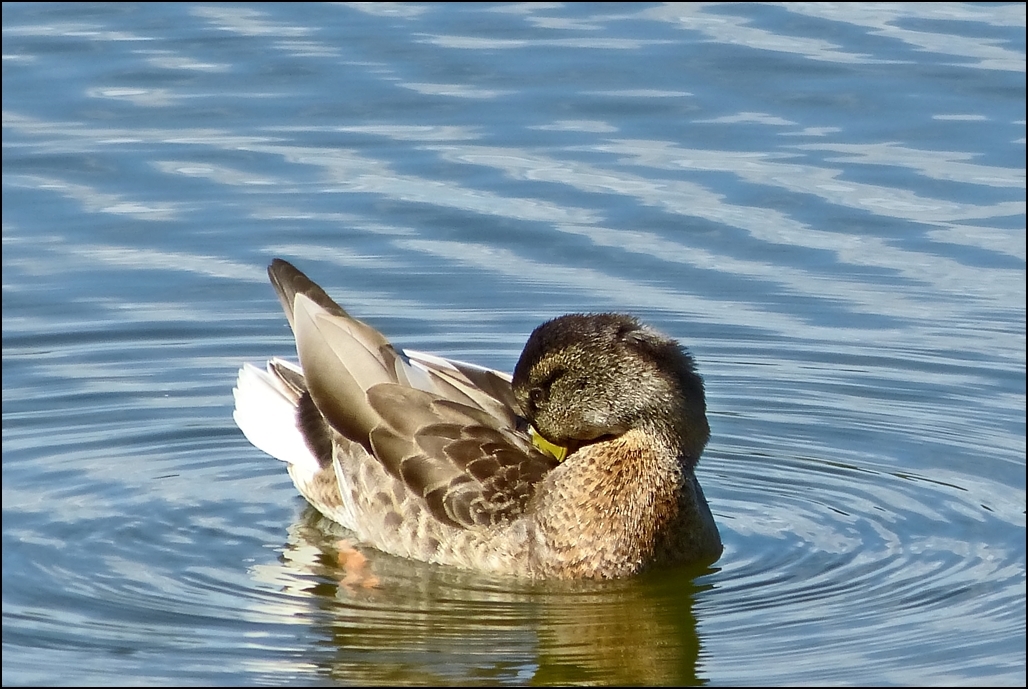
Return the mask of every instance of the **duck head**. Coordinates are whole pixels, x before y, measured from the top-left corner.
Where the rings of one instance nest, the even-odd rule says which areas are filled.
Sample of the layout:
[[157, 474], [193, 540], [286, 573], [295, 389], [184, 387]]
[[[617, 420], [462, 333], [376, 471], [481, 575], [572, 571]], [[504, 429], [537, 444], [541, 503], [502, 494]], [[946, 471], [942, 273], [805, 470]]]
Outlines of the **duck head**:
[[568, 314], [543, 323], [533, 331], [515, 368], [512, 383], [514, 395], [524, 415], [540, 435], [553, 444], [568, 448], [569, 455], [583, 445], [613, 439], [632, 429], [641, 429], [670, 446], [690, 467], [696, 463], [709, 437], [703, 385], [692, 358], [678, 343], [624, 313]]

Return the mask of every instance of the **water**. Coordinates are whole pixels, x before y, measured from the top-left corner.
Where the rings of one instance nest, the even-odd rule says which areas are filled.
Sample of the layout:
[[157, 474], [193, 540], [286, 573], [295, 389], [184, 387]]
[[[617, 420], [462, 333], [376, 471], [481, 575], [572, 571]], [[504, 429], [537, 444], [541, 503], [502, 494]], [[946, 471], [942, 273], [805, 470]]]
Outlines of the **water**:
[[[550, 684], [554, 683], [1025, 684], [1025, 10], [1023, 4], [655, 5], [32, 5], [3, 5], [3, 683], [8, 684]], [[531, 328], [559, 312], [628, 310], [687, 344], [706, 379], [713, 437], [698, 470], [727, 549], [710, 571], [672, 570], [605, 584], [528, 584], [435, 567], [367, 552], [378, 587], [351, 580], [337, 558], [342, 532], [307, 509], [280, 465], [249, 446], [230, 419], [237, 366], [292, 352], [292, 338], [263, 270], [274, 256], [288, 258], [397, 343], [510, 371]]]

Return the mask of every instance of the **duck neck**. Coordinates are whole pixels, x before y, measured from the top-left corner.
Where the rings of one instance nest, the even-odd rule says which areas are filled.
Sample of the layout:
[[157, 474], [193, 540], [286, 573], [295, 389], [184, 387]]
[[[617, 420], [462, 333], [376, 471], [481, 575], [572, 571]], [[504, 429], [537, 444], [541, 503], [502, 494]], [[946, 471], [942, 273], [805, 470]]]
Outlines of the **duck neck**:
[[654, 414], [647, 430], [656, 438], [660, 438], [667, 447], [667, 451], [679, 457], [684, 467], [691, 471], [697, 464], [701, 454], [709, 439], [710, 433], [709, 426], [706, 416], [705, 402], [701, 396], [698, 403], [688, 403], [680, 396], [676, 398], [671, 409], [661, 410], [663, 413]]
[[535, 560], [548, 575], [606, 578], [633, 574], [659, 558], [661, 535], [674, 525], [680, 510], [680, 495], [683, 485], [689, 481], [688, 470], [682, 463], [675, 443], [669, 441], [669, 433], [639, 429], [630, 430], [618, 437], [584, 446], [546, 478], [552, 484], [539, 492], [535, 507], [537, 530]]

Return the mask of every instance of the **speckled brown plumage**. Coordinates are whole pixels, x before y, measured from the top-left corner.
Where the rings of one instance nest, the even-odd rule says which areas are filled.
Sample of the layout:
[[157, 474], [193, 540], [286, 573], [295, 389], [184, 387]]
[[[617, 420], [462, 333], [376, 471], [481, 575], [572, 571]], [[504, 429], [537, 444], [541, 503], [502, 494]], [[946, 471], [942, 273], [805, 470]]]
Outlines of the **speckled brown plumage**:
[[[604, 578], [627, 576], [655, 565], [678, 562], [713, 562], [721, 553], [720, 537], [693, 470], [709, 435], [702, 382], [691, 358], [677, 343], [624, 314], [575, 314], [548, 321], [533, 332], [511, 378], [498, 372], [414, 352], [397, 352], [380, 333], [350, 316], [302, 273], [285, 261], [275, 260], [268, 271], [296, 337], [300, 368], [275, 359], [264, 372], [248, 366], [241, 371], [237, 391], [236, 421], [255, 445], [290, 463], [290, 474], [301, 493], [324, 514], [353, 530], [361, 542], [394, 554], [449, 565], [529, 577]], [[533, 445], [528, 423], [550, 442], [570, 448], [562, 463]], [[281, 435], [303, 439], [289, 442], [273, 435], [283, 409], [292, 411]]]

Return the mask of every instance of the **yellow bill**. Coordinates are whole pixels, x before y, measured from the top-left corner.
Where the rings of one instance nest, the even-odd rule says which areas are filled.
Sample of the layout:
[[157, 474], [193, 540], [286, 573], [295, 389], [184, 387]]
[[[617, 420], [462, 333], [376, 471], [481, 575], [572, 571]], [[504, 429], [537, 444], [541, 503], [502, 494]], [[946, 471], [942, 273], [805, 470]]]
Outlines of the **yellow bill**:
[[567, 455], [567, 448], [551, 443], [538, 433], [534, 427], [530, 426], [529, 433], [535, 446], [541, 450], [555, 457], [559, 462], [563, 462]]

